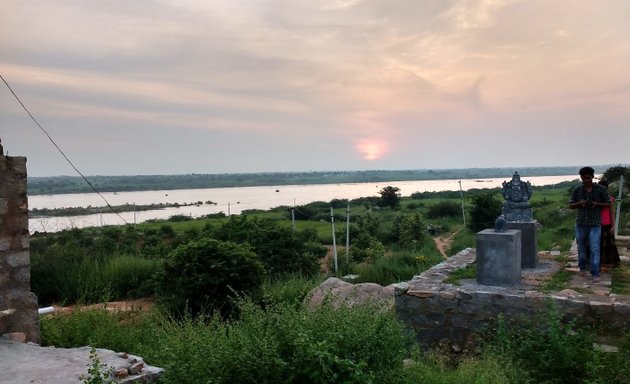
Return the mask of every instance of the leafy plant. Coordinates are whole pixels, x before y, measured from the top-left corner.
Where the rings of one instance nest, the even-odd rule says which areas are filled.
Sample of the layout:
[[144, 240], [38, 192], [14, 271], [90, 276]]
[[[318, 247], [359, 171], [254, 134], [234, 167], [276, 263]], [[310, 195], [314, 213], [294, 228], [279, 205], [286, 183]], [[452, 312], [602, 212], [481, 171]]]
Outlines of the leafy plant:
[[448, 284], [460, 285], [460, 280], [465, 279], [476, 279], [476, 273], [477, 269], [475, 263], [472, 263], [463, 268], [457, 269], [451, 272], [444, 282]]
[[[589, 362], [594, 359], [593, 340], [593, 335], [588, 329], [576, 327], [572, 322], [566, 323], [562, 322], [559, 312], [554, 306], [550, 306], [542, 322], [524, 326], [510, 326], [504, 317], [500, 315], [494, 334], [488, 344], [489, 351], [497, 356], [504, 356], [515, 362], [537, 383], [575, 383], [582, 382], [587, 372]], [[538, 317], [534, 321], [542, 320]]]
[[501, 202], [496, 198], [497, 193], [493, 191], [485, 191], [483, 192], [479, 192], [470, 197], [471, 204], [470, 213], [470, 219], [468, 223], [470, 229], [475, 233], [487, 228], [494, 228], [495, 219], [501, 214]]
[[112, 384], [117, 383], [112, 377], [114, 371], [114, 367], [109, 367], [105, 364], [101, 363], [95, 348], [91, 348], [89, 357], [90, 361], [88, 365], [88, 372], [87, 376], [83, 375], [80, 376], [81, 382], [85, 384]]
[[399, 206], [401, 197], [400, 188], [391, 186], [386, 186], [379, 191], [381, 198], [380, 204], [385, 207], [389, 207], [393, 209]]
[[164, 264], [164, 268], [160, 279], [159, 302], [173, 314], [182, 314], [186, 312], [197, 314], [206, 310], [219, 310], [223, 315], [231, 314], [233, 307], [233, 299], [240, 295], [247, 295], [256, 298], [260, 296], [264, 269], [258, 258], [248, 245], [241, 245], [230, 242], [224, 242], [212, 239], [203, 239], [179, 247], [169, 255]]

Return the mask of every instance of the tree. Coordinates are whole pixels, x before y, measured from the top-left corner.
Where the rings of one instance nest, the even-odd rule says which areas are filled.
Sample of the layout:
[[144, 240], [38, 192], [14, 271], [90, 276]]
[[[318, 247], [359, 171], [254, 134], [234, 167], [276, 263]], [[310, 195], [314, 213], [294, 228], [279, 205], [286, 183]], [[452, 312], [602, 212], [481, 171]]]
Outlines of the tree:
[[481, 192], [474, 195], [470, 198], [471, 202], [470, 217], [468, 224], [469, 228], [475, 232], [477, 232], [487, 228], [494, 228], [494, 224], [497, 218], [501, 213], [502, 202], [496, 198], [497, 193], [493, 191], [488, 191], [486, 192]]
[[626, 186], [630, 186], [630, 167], [626, 167], [620, 165], [608, 168], [603, 174], [603, 177], [609, 182], [615, 182], [619, 180], [623, 174], [624, 179], [624, 183]]
[[249, 219], [245, 216], [232, 216], [229, 221], [224, 224], [214, 233], [214, 237], [220, 240], [238, 243], [248, 243], [263, 264], [267, 273], [276, 276], [295, 273], [307, 276], [312, 276], [319, 272], [319, 258], [325, 256], [327, 250], [318, 241], [316, 231], [298, 231], [294, 232], [288, 227], [279, 225], [271, 220], [257, 218]]
[[207, 310], [219, 310], [222, 315], [229, 315], [234, 307], [233, 298], [244, 295], [257, 299], [261, 293], [261, 288], [264, 275], [264, 268], [255, 253], [246, 245], [219, 241], [212, 239], [202, 239], [181, 246], [169, 254], [164, 264], [164, 268], [160, 278], [160, 287], [157, 300], [168, 309], [172, 314], [181, 315], [188, 312], [194, 315]]
[[418, 245], [422, 245], [426, 235], [426, 225], [420, 214], [417, 213], [412, 215], [407, 215], [403, 217], [400, 223], [398, 236], [400, 244], [405, 247], [415, 244]]
[[360, 234], [364, 232], [374, 237], [377, 237], [380, 224], [379, 219], [375, 213], [371, 211], [367, 211], [367, 212], [357, 217], [356, 222], [357, 220], [358, 230]]
[[393, 209], [397, 207], [400, 203], [401, 196], [399, 187], [386, 186], [378, 192], [381, 196], [381, 200], [380, 205], [382, 206], [389, 207]]

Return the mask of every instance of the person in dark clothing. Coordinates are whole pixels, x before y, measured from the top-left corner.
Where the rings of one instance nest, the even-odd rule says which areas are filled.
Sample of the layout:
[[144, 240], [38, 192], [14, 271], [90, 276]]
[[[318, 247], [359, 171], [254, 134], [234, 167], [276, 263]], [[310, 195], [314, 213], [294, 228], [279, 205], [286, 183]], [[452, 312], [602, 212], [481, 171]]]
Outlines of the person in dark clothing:
[[577, 209], [577, 214], [575, 228], [575, 235], [578, 248], [578, 264], [581, 275], [585, 276], [586, 272], [587, 256], [586, 247], [589, 247], [591, 258], [591, 273], [593, 282], [599, 282], [600, 266], [601, 217], [601, 209], [610, 207], [610, 201], [608, 192], [606, 188], [600, 185], [593, 183], [594, 175], [594, 169], [591, 167], [584, 167], [580, 169], [579, 174], [582, 181], [582, 185], [574, 188], [572, 194], [569, 204], [569, 208], [573, 209]]
[[[608, 266], [617, 267], [620, 262], [620, 257], [615, 243], [614, 230], [614, 224], [615, 220], [614, 211], [614, 197], [609, 194], [609, 198], [611, 203], [609, 207], [601, 209], [601, 232], [600, 255], [600, 266]], [[601, 179], [598, 184], [607, 188], [608, 184], [607, 180]]]

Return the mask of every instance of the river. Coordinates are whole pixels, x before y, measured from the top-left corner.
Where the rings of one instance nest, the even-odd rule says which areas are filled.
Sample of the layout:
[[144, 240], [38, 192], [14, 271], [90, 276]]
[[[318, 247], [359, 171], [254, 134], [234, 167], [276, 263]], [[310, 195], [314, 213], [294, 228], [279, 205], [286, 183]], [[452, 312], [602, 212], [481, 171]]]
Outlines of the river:
[[[171, 190], [100, 193], [113, 206], [128, 204], [143, 205], [165, 203], [191, 204], [199, 201], [204, 204], [182, 206], [157, 210], [99, 214], [64, 217], [35, 217], [29, 219], [29, 232], [55, 232], [71, 228], [139, 223], [152, 219], [166, 219], [174, 215], [185, 215], [195, 218], [213, 213], [238, 214], [245, 210], [256, 209], [265, 210], [283, 205], [289, 206], [306, 204], [316, 201], [329, 201], [333, 199], [351, 199], [370, 196], [377, 196], [380, 189], [389, 185], [400, 188], [401, 196], [408, 196], [415, 192], [427, 192], [452, 190], [456, 191], [460, 189], [460, 179], [441, 180], [395, 181], [372, 183], [297, 185]], [[29, 196], [29, 205], [30, 209], [84, 207], [98, 207], [106, 205], [102, 198], [95, 193], [39, 195]], [[504, 178], [489, 178], [487, 179], [461, 179], [461, 189], [465, 191], [473, 189], [501, 187]], [[523, 181], [528, 181], [534, 186], [551, 185], [565, 181], [577, 180], [577, 175], [554, 176], [522, 177]], [[205, 204], [208, 200], [217, 204]]]

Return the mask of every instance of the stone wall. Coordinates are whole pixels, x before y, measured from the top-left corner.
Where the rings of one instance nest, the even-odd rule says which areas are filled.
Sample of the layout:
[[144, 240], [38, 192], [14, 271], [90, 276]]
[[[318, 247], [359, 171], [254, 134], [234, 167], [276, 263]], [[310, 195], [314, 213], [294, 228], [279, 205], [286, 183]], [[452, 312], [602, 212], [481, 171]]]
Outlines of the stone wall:
[[39, 343], [38, 307], [37, 300], [34, 294], [30, 292], [30, 264], [28, 218], [27, 181], [26, 158], [3, 156], [0, 152], [0, 335], [25, 335], [25, 340]]
[[[425, 347], [431, 347], [446, 342], [451, 343], [460, 348], [475, 342], [475, 334], [490, 327], [501, 313], [509, 323], [523, 323], [535, 318], [537, 314], [548, 310], [550, 303], [554, 303], [564, 321], [574, 320], [579, 324], [599, 324], [612, 334], [622, 334], [630, 328], [630, 296], [602, 296], [582, 294], [572, 290], [553, 293], [544, 293], [537, 290], [537, 286], [524, 283], [516, 287], [497, 287], [477, 284], [475, 279], [463, 280], [459, 286], [443, 283], [451, 272], [475, 262], [475, 250], [467, 249], [426, 271], [409, 282], [397, 284], [395, 288], [395, 304], [398, 317], [415, 331], [418, 342]], [[552, 261], [541, 262], [538, 269], [524, 270], [524, 274], [535, 274], [545, 269], [553, 271]]]

